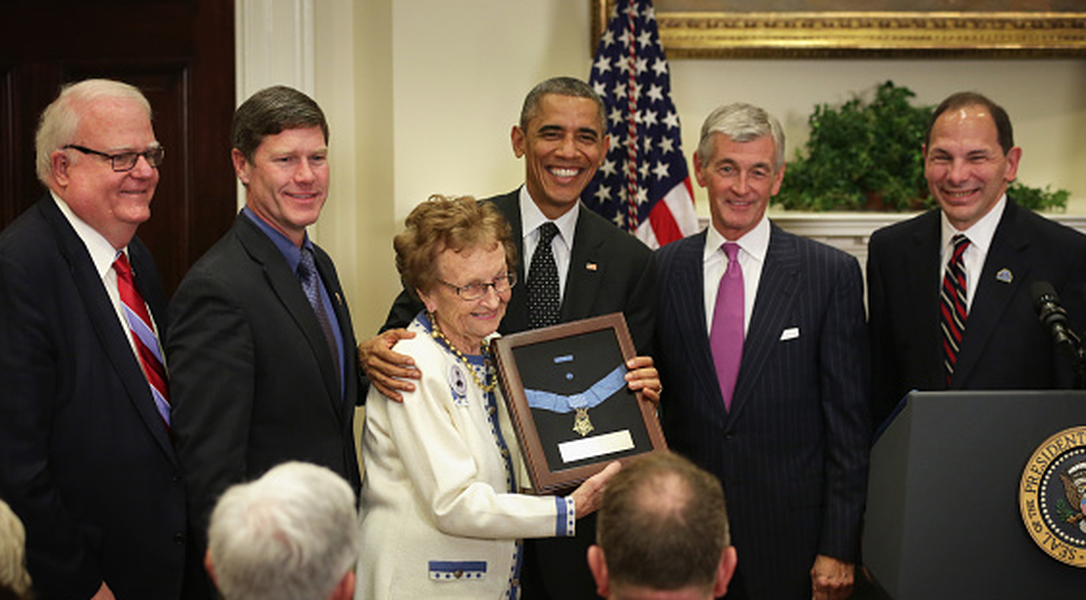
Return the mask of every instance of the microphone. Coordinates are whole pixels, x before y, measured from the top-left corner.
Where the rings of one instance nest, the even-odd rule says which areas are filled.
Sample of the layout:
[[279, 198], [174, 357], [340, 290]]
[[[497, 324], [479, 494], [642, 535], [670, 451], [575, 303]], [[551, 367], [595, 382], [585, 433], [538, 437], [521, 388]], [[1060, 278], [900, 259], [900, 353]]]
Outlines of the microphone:
[[1081, 340], [1071, 329], [1069, 325], [1066, 312], [1060, 304], [1059, 297], [1051, 284], [1046, 281], [1034, 281], [1030, 289], [1033, 302], [1038, 314], [1041, 325], [1050, 332], [1057, 346], [1061, 346], [1072, 352], [1072, 356], [1077, 356], [1081, 345]]

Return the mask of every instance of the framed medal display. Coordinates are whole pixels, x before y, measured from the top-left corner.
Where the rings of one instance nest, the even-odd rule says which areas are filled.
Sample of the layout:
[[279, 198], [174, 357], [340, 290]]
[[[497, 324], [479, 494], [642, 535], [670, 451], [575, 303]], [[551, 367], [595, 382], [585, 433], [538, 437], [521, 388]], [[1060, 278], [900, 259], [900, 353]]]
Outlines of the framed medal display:
[[620, 312], [603, 316], [505, 336], [492, 340], [492, 352], [496, 359], [500, 384], [521, 446], [534, 492], [548, 494], [569, 490], [602, 469], [612, 460], [622, 460], [667, 446], [653, 404], [628, 388], [625, 381], [626, 363], [635, 353], [625, 320]]

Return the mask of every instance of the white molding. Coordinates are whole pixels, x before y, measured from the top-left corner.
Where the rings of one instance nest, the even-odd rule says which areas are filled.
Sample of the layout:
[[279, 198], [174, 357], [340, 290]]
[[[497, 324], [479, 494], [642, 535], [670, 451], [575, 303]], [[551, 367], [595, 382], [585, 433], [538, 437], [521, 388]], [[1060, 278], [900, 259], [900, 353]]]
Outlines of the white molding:
[[[289, 85], [312, 96], [315, 85], [315, 29], [313, 0], [235, 0], [235, 96], [237, 105], [259, 90], [275, 84]], [[239, 180], [237, 184], [237, 210], [244, 206], [244, 188]], [[315, 237], [315, 232], [311, 227], [311, 235]]]
[[[775, 212], [771, 211], [768, 215], [776, 224], [786, 231], [820, 241], [850, 253], [858, 258], [862, 265], [866, 263], [868, 241], [872, 233], [879, 228], [912, 218], [920, 213], [880, 213], [876, 212], [864, 213], [819, 213]], [[1086, 215], [1075, 215], [1038, 213], [1048, 218], [1086, 234]]]

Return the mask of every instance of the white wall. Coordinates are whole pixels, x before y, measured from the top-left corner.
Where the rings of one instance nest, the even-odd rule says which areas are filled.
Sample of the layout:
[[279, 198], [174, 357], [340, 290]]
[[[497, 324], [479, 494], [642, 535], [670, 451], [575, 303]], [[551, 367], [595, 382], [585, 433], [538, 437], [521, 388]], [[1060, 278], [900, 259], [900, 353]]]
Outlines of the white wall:
[[[331, 246], [352, 303], [358, 334], [370, 333], [382, 321], [398, 286], [392, 264], [391, 239], [412, 207], [432, 193], [468, 193], [483, 196], [509, 191], [522, 181], [524, 167], [512, 154], [508, 138], [526, 92], [538, 81], [554, 75], [588, 76], [591, 59], [589, 47], [590, 0], [367, 0], [361, 2], [317, 1], [317, 98], [323, 105], [334, 99], [338, 111], [353, 108], [355, 189], [337, 194], [335, 203], [355, 202], [354, 211], [331, 211], [322, 222], [320, 243]], [[1086, 60], [816, 60], [671, 60], [673, 96], [684, 124], [684, 148], [688, 156], [694, 147], [701, 120], [718, 104], [741, 100], [764, 106], [783, 120], [789, 140], [789, 157], [806, 137], [806, 118], [816, 103], [842, 101], [887, 79], [916, 91], [920, 102], [933, 104], [955, 90], [974, 89], [990, 95], [1010, 111], [1025, 156], [1018, 175], [1032, 186], [1049, 183], [1072, 191], [1072, 213], [1086, 215]], [[333, 151], [348, 129], [334, 122]], [[333, 180], [344, 174], [345, 166], [337, 163]], [[698, 189], [700, 212], [705, 215], [704, 198]], [[324, 225], [330, 215], [337, 219], [333, 229]], [[353, 86], [342, 80], [353, 76]]]

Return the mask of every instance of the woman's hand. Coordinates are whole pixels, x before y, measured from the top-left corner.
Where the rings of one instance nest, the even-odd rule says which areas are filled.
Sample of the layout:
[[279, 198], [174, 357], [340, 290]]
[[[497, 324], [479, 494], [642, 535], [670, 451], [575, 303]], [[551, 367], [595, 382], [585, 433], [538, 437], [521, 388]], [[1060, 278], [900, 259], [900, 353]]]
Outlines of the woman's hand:
[[578, 519], [594, 512], [599, 508], [607, 481], [621, 469], [621, 464], [617, 461], [613, 461], [602, 471], [583, 482], [571, 495], [574, 501], [576, 514]]

